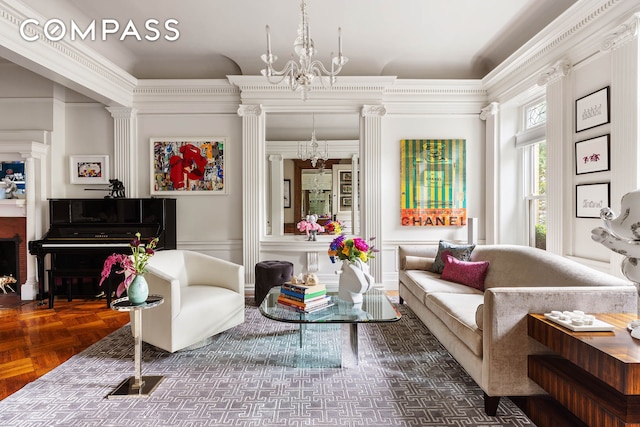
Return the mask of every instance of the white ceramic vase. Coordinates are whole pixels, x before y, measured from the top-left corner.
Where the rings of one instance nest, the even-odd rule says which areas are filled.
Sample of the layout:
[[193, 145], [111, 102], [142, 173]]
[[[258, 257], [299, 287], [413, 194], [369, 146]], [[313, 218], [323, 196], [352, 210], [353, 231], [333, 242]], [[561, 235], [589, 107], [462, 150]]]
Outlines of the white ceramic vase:
[[354, 263], [347, 260], [343, 260], [339, 280], [339, 292], [338, 296], [341, 300], [356, 304], [362, 303], [364, 293], [373, 287], [374, 283], [374, 278], [369, 273], [369, 266], [358, 258]]

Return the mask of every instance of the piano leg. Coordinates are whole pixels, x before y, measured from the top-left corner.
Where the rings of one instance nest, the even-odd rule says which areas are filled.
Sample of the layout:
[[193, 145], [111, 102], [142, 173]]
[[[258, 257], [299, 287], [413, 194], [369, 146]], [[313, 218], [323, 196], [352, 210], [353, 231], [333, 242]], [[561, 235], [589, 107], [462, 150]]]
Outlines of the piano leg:
[[[38, 305], [44, 305], [45, 282], [44, 255], [36, 255], [36, 259], [38, 279], [38, 296], [39, 300]], [[49, 304], [49, 308], [53, 308], [53, 302], [50, 298]]]

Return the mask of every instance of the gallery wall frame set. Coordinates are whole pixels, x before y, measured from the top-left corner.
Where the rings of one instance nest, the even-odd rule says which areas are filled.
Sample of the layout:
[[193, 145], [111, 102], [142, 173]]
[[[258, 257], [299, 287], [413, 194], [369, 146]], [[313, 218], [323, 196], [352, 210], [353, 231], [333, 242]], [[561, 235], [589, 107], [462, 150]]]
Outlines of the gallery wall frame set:
[[610, 182], [603, 182], [601, 183], [580, 184], [576, 185], [576, 218], [600, 218], [600, 209], [610, 206]]
[[71, 184], [109, 184], [109, 155], [75, 155], [69, 157], [70, 166], [70, 180]]
[[602, 125], [610, 122], [610, 87], [608, 86], [580, 98], [575, 101], [575, 123], [576, 133]]
[[225, 164], [226, 137], [163, 137], [150, 139], [151, 172], [150, 183], [150, 194], [155, 195], [224, 195], [228, 194]]
[[576, 175], [606, 171], [610, 170], [610, 134], [579, 141], [575, 143], [575, 157]]

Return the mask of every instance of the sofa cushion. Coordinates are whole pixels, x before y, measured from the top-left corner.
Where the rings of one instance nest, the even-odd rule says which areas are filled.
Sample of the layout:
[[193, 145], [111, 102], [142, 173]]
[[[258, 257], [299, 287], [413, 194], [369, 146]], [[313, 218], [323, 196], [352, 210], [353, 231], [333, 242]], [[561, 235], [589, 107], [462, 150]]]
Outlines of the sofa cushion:
[[407, 289], [417, 297], [420, 301], [424, 302], [424, 298], [427, 294], [435, 292], [443, 292], [460, 294], [463, 293], [479, 293], [476, 289], [460, 284], [440, 279], [438, 274], [420, 270], [408, 270], [404, 271], [400, 271], [400, 281], [405, 284]]
[[406, 270], [429, 270], [431, 267], [435, 259], [434, 258], [413, 256], [406, 256], [404, 259], [404, 265], [401, 267]]
[[484, 303], [484, 293], [474, 290], [474, 293], [466, 294], [456, 294], [443, 292], [433, 293], [426, 296], [425, 303], [426, 307], [432, 311], [451, 331], [457, 337], [478, 357], [482, 357], [483, 350], [482, 339], [482, 332], [476, 323], [476, 314], [478, 306]]
[[475, 244], [469, 245], [457, 245], [441, 240], [439, 243], [438, 250], [434, 262], [429, 271], [436, 273], [441, 274], [444, 268], [444, 261], [442, 257], [443, 252], [448, 251], [449, 254], [460, 260], [467, 261], [470, 259], [472, 251], [475, 247]]
[[452, 281], [458, 283], [472, 287], [481, 291], [484, 291], [484, 280], [490, 263], [486, 261], [475, 262], [467, 261], [462, 261], [457, 259], [445, 251], [443, 255], [444, 263], [444, 268], [441, 277], [441, 279]]

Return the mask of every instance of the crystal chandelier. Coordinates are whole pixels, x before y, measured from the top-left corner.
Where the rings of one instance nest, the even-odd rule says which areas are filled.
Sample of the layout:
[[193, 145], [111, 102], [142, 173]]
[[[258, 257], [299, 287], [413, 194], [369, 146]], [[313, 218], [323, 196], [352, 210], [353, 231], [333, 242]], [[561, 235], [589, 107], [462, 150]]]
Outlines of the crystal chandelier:
[[267, 45], [267, 53], [261, 56], [262, 61], [266, 63], [267, 68], [260, 71], [271, 84], [278, 84], [286, 79], [292, 91], [301, 90], [302, 99], [306, 100], [314, 78], [318, 77], [323, 85], [326, 86], [326, 80], [332, 86], [342, 67], [349, 59], [342, 54], [342, 47], [341, 28], [338, 28], [338, 56], [332, 56], [331, 71], [328, 71], [321, 61], [312, 59], [316, 51], [312, 38], [311, 40], [305, 0], [301, 0], [301, 20], [297, 32], [298, 36], [294, 43], [294, 50], [299, 59], [299, 63], [292, 59], [287, 62], [282, 70], [278, 71], [272, 67], [277, 58], [271, 51], [270, 27], [266, 25]]
[[322, 169], [323, 169], [325, 161], [329, 158], [327, 140], [324, 141], [324, 150], [320, 151], [318, 142], [315, 135], [315, 114], [313, 117], [313, 126], [311, 140], [305, 143], [299, 141], [298, 152], [298, 156], [302, 161], [310, 160], [312, 167], [315, 167], [319, 161]]

